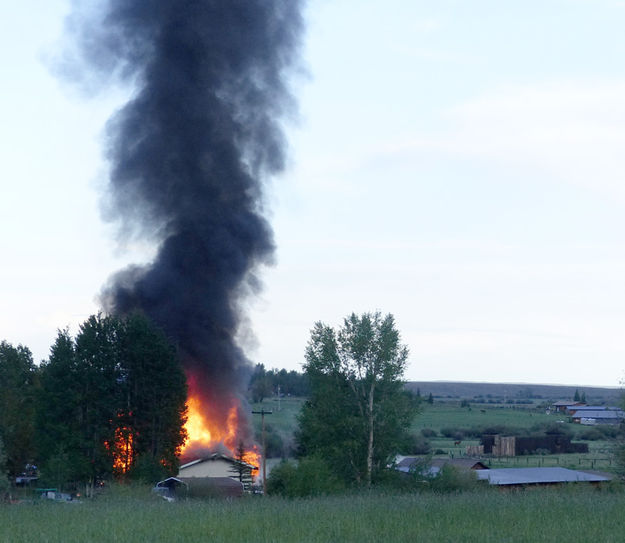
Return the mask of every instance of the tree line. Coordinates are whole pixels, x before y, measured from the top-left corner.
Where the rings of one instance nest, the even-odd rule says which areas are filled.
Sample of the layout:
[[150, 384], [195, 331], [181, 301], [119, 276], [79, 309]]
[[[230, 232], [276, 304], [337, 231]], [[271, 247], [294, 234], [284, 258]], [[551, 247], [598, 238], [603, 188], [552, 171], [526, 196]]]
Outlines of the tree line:
[[[122, 318], [98, 314], [87, 318], [73, 338], [66, 329], [59, 331], [47, 360], [36, 366], [27, 347], [0, 343], [0, 462], [14, 478], [35, 461], [45, 482], [59, 487], [68, 482], [85, 483], [91, 489], [100, 481], [116, 477], [153, 481], [178, 472], [178, 453], [185, 439], [186, 401], [186, 379], [176, 353], [162, 333], [143, 315], [135, 314]], [[261, 364], [255, 366], [248, 389], [256, 402], [275, 394], [307, 397], [299, 415], [295, 441], [297, 464], [286, 463], [274, 469], [269, 480], [273, 492], [303, 494], [316, 484], [327, 487], [370, 486], [388, 478], [395, 455], [410, 446], [409, 427], [419, 408], [420, 398], [406, 390], [403, 377], [409, 350], [401, 341], [393, 316], [377, 312], [348, 316], [337, 330], [321, 322], [315, 324], [305, 351], [304, 371], [268, 370]]]
[[288, 371], [285, 369], [276, 369], [266, 370], [264, 364], [261, 363], [256, 365], [250, 379], [248, 390], [250, 398], [254, 403], [261, 403], [267, 398], [274, 396], [291, 396], [304, 397], [309, 395], [310, 389], [308, 378], [306, 374], [294, 370]]
[[81, 325], [75, 339], [65, 330], [59, 331], [47, 360], [36, 366], [28, 348], [20, 345], [15, 347], [5, 341], [0, 344], [0, 439], [3, 443], [7, 475], [14, 477], [36, 462], [42, 477], [49, 484], [60, 486], [69, 482], [85, 483], [90, 490], [99, 482], [115, 476], [153, 480], [166, 474], [176, 474], [178, 466], [177, 452], [185, 440], [186, 394], [186, 379], [174, 349], [163, 334], [144, 315], [136, 314], [123, 318], [98, 314], [90, 317]]

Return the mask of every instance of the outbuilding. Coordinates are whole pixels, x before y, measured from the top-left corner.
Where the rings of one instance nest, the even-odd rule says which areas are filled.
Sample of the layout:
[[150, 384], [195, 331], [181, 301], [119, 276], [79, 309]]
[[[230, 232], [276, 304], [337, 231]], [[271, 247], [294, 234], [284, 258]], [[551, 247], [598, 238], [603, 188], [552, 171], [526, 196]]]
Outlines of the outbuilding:
[[560, 467], [537, 467], [533, 468], [506, 468], [477, 471], [477, 476], [479, 480], [485, 480], [491, 485], [507, 487], [521, 487], [531, 485], [548, 485], [579, 482], [592, 483], [596, 484], [609, 481], [610, 477], [606, 475], [601, 475], [594, 473], [582, 471], [572, 470]]

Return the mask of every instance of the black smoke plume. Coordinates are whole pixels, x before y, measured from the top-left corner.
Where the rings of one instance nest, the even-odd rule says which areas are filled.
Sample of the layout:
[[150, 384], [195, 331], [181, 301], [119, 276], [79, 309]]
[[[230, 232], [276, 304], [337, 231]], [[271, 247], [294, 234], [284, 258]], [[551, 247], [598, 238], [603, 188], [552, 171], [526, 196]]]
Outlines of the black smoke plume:
[[113, 276], [100, 297], [105, 311], [119, 315], [140, 309], [162, 327], [179, 349], [185, 369], [197, 379], [196, 387], [225, 418], [250, 364], [235, 339], [242, 323], [242, 304], [246, 297], [258, 289], [257, 268], [272, 261], [274, 250], [272, 230], [262, 213], [264, 179], [285, 167], [285, 144], [280, 122], [294, 106], [285, 81], [297, 58], [302, 30], [302, 0], [110, 0], [99, 3], [98, 11], [86, 18], [75, 14], [72, 25], [79, 36], [80, 53], [92, 74], [119, 74], [137, 88], [132, 98], [109, 122], [107, 127], [108, 155], [111, 165], [108, 201], [113, 218], [120, 221], [123, 235], [142, 235], [159, 243], [157, 255], [149, 265], [124, 269]]

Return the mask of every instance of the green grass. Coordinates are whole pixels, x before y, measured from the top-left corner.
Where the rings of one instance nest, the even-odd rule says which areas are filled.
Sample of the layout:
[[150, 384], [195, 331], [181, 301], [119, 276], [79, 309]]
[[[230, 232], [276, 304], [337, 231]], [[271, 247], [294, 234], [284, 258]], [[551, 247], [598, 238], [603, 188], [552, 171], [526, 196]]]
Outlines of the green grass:
[[502, 407], [471, 406], [471, 408], [461, 407], [457, 404], [451, 403], [440, 403], [431, 405], [424, 403], [420, 414], [415, 419], [412, 428], [416, 431], [426, 428], [438, 430], [445, 427], [469, 428], [474, 426], [493, 425], [502, 425], [528, 428], [536, 424], [544, 422], [554, 422], [562, 418], [555, 415], [547, 415], [534, 409], [515, 407]]
[[[272, 411], [272, 414], [264, 416], [266, 425], [270, 425], [280, 432], [286, 435], [293, 434], [297, 426], [297, 417], [306, 398], [292, 397], [287, 397], [279, 400], [275, 399], [266, 399], [261, 403], [252, 404], [252, 411], [259, 411], [262, 409], [266, 411]], [[252, 415], [255, 430], [260, 434], [261, 424], [261, 415]]]
[[41, 503], [0, 507], [0, 541], [20, 542], [151, 542], [166, 541], [186, 542], [209, 541], [234, 543], [241, 542], [328, 542], [339, 541], [370, 542], [393, 541], [448, 542], [503, 542], [622, 541], [625, 530], [625, 495], [621, 492], [602, 492], [586, 487], [569, 487], [557, 489], [539, 489], [531, 491], [503, 492], [489, 488], [461, 494], [363, 494], [289, 501], [275, 498], [257, 498], [209, 502], [193, 501], [170, 504], [137, 497], [130, 497], [76, 504]]

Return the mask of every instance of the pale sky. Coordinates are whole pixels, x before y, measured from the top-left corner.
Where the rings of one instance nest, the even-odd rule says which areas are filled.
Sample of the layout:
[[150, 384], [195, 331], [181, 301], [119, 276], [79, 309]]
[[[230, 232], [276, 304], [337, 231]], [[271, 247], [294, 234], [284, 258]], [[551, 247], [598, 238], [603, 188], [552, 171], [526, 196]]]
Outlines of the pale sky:
[[[264, 270], [265, 291], [250, 303], [249, 319], [257, 340], [247, 343], [250, 358], [269, 367], [299, 369], [310, 330], [317, 319], [337, 326], [349, 312], [378, 311], [394, 313], [403, 341], [411, 348], [407, 379], [543, 383], [617, 386], [625, 376], [625, 79], [625, 2], [604, 0], [481, 1], [355, 0], [309, 0], [304, 57], [306, 72], [295, 79], [293, 89], [299, 103], [299, 119], [287, 126], [291, 160], [287, 172], [272, 180], [267, 201], [278, 247], [275, 267]], [[0, 204], [0, 338], [30, 347], [37, 361], [46, 357], [59, 327], [72, 329], [98, 308], [95, 298], [107, 276], [128, 263], [144, 261], [154, 248], [117, 245], [114, 226], [103, 221], [98, 204], [106, 175], [103, 126], [127, 90], [110, 90], [88, 97], [54, 75], [53, 60], [59, 53], [69, 0], [26, 0], [0, 3], [0, 64], [3, 68], [0, 107], [0, 161], [2, 177]]]

